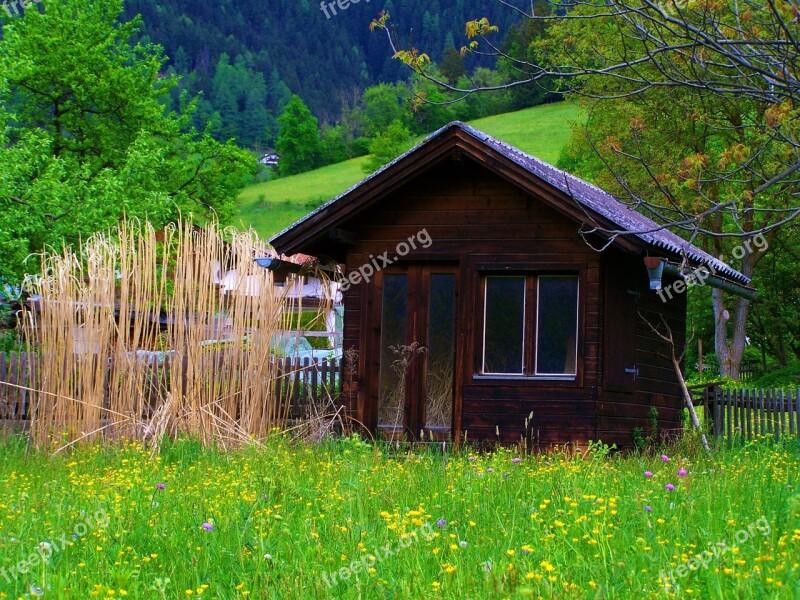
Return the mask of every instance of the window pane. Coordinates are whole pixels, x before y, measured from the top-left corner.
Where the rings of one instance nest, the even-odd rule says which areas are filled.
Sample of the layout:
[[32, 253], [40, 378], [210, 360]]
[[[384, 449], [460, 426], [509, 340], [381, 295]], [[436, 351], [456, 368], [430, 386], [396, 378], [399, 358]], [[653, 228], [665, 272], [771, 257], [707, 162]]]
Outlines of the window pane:
[[525, 276], [490, 276], [485, 278], [485, 296], [483, 373], [512, 374], [523, 374], [524, 323], [525, 319]]
[[577, 328], [578, 278], [573, 276], [543, 276], [538, 279], [537, 337], [536, 374], [576, 374]]
[[455, 301], [456, 279], [454, 274], [446, 273], [431, 273], [430, 278], [430, 291], [429, 298], [427, 364], [425, 422], [425, 428], [434, 429], [448, 439], [447, 435], [450, 431], [452, 422], [453, 392], [455, 314]]
[[381, 318], [381, 343], [378, 419], [379, 428], [402, 429], [405, 400], [403, 380], [404, 371], [393, 366], [398, 359], [398, 349], [406, 344], [407, 305], [408, 289], [408, 276], [404, 274], [386, 274], [383, 279], [382, 313]]

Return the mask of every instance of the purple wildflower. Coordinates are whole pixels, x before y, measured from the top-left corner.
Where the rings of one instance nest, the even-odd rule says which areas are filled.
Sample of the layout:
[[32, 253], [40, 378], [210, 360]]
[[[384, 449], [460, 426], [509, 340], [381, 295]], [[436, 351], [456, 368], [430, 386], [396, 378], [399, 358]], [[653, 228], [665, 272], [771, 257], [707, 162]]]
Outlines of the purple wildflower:
[[447, 525], [447, 523], [446, 519], [442, 518], [436, 522], [437, 527], [441, 528]]
[[653, 477], [653, 473], [650, 471], [645, 471], [644, 474], [645, 477], [649, 478]]
[[208, 522], [204, 522], [202, 525], [202, 528], [208, 531], [213, 531], [214, 527], [213, 524], [212, 524]]
[[652, 507], [650, 505], [646, 505], [645, 508], [645, 509], [647, 512], [651, 512], [652, 511]]
[[688, 473], [686, 469], [682, 468], [677, 473], [679, 477], [685, 477]]
[[670, 460], [668, 456], [664, 454], [661, 455], [661, 460], [664, 462], [669, 462], [669, 460]]
[[675, 490], [675, 486], [673, 484], [669, 483], [664, 486], [667, 491], [673, 491]]
[[165, 484], [163, 483], [157, 483], [155, 487], [159, 490], [164, 490], [165, 488]]
[[511, 462], [514, 464], [520, 463], [522, 459], [518, 457], [514, 457]]

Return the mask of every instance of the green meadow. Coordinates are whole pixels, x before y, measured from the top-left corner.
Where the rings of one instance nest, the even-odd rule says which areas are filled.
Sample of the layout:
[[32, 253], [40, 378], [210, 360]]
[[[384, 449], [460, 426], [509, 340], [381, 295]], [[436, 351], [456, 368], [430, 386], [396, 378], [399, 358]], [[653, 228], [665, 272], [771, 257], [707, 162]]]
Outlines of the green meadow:
[[601, 446], [530, 456], [510, 448], [484, 454], [428, 448], [399, 450], [350, 438], [311, 445], [277, 433], [262, 445], [231, 451], [204, 449], [192, 440], [167, 441], [158, 453], [150, 453], [137, 444], [95, 446], [53, 456], [29, 450], [21, 437], [0, 441], [0, 519], [0, 598], [362, 598], [797, 598], [800, 593], [800, 459], [796, 441], [782, 446], [766, 440], [716, 452], [711, 459], [689, 441], [658, 454], [614, 456]]
[[[351, 160], [317, 169], [313, 171], [249, 186], [239, 196], [239, 213], [234, 219], [234, 225], [246, 227], [251, 226], [265, 239], [280, 231], [328, 200], [338, 195], [365, 177], [361, 167], [367, 157], [360, 157]], [[562, 148], [569, 139], [572, 124], [581, 116], [576, 106], [564, 102], [560, 102], [476, 120], [469, 124], [522, 150], [551, 163], [555, 163]]]

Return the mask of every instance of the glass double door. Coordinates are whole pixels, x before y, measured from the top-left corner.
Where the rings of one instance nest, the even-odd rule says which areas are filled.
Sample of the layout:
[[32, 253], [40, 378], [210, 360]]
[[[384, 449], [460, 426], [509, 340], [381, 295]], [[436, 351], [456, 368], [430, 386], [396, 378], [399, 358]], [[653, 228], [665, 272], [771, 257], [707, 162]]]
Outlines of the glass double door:
[[396, 440], [403, 439], [433, 441], [451, 440], [454, 408], [454, 383], [457, 280], [456, 266], [408, 265], [401, 269], [388, 270], [383, 273], [380, 314], [380, 354], [377, 417], [378, 435], [385, 439]]

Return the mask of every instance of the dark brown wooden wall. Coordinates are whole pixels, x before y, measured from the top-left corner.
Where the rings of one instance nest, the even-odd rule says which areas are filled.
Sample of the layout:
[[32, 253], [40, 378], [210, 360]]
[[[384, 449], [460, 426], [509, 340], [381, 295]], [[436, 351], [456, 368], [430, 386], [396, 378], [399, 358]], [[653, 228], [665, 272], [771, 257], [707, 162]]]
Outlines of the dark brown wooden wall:
[[[685, 339], [686, 323], [685, 319], [686, 301], [685, 294], [677, 295], [664, 304], [655, 291], [649, 290], [648, 277], [641, 258], [629, 256], [612, 249], [602, 256], [602, 271], [609, 284], [617, 286], [615, 292], [607, 292], [603, 305], [604, 361], [600, 369], [603, 374], [603, 385], [599, 395], [597, 409], [597, 437], [606, 443], [626, 447], [632, 444], [634, 429], [640, 427], [647, 436], [651, 430], [650, 408], [655, 407], [658, 411], [659, 431], [673, 433], [681, 427], [683, 397], [670, 359], [671, 349], [650, 327], [648, 322], [666, 334], [666, 329], [659, 316], [664, 316], [673, 334], [677, 351], [681, 352]], [[618, 349], [608, 343], [610, 326], [635, 340], [635, 346], [631, 344], [622, 351], [633, 358], [631, 366], [638, 370], [637, 376], [630, 375], [630, 392], [621, 391], [624, 386], [605, 384], [617, 377], [608, 371], [624, 366], [616, 360]], [[629, 303], [623, 308], [614, 301], [618, 294], [625, 295]], [[664, 277], [664, 286], [674, 282], [674, 278]]]
[[[494, 439], [498, 428], [502, 441], [513, 442], [525, 436], [542, 446], [571, 442], [584, 443], [602, 433], [610, 437], [615, 430], [614, 420], [624, 405], [634, 405], [632, 423], [638, 423], [638, 410], [650, 401], [671, 404], [667, 398], [674, 390], [660, 385], [668, 378], [660, 363], [650, 356], [651, 340], [641, 329], [636, 337], [638, 358], [646, 367], [635, 394], [602, 397], [602, 411], [596, 411], [602, 388], [603, 283], [601, 257], [578, 236], [578, 224], [546, 205], [541, 198], [530, 196], [467, 158], [459, 162], [448, 160], [340, 226], [356, 235], [357, 243], [346, 255], [348, 271], [368, 262], [369, 254], [378, 255], [389, 249], [391, 257], [396, 246], [425, 228], [433, 240], [431, 248], [412, 251], [405, 260], [457, 263], [459, 267], [459, 291], [456, 387], [463, 400], [462, 411], [454, 415], [462, 433], [467, 430], [469, 439]], [[580, 272], [579, 371], [575, 382], [473, 380], [478, 318], [476, 297], [479, 289], [479, 270], [495, 264], [527, 270], [559, 266]], [[372, 283], [353, 286], [345, 293], [344, 348], [358, 352], [358, 372], [344, 379], [346, 398], [350, 409], [368, 425], [373, 425], [374, 411], [369, 399], [377, 395], [380, 280], [378, 276]], [[626, 446], [632, 443], [626, 422], [624, 436]], [[639, 257], [638, 263], [646, 286], [646, 273]], [[532, 413], [530, 428], [525, 432], [525, 419]]]

